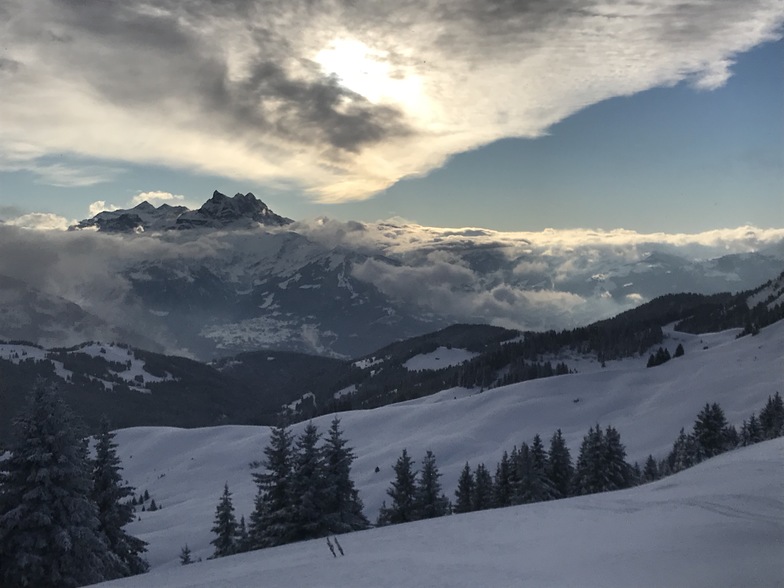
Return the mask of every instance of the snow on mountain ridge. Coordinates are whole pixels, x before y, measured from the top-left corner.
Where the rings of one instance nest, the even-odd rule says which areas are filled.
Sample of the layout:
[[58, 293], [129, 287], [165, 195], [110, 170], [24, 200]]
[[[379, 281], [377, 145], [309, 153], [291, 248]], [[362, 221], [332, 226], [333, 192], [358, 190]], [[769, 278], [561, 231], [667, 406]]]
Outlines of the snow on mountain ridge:
[[148, 231], [162, 231], [204, 228], [248, 227], [253, 223], [274, 226], [282, 226], [292, 223], [292, 220], [275, 214], [266, 204], [259, 200], [250, 192], [244, 195], [239, 193], [231, 198], [217, 191], [197, 210], [191, 210], [183, 206], [172, 206], [165, 203], [157, 207], [145, 201], [130, 209], [120, 209], [112, 211], [104, 211], [69, 228], [69, 230], [93, 229], [104, 232], [115, 233], [138, 233]]

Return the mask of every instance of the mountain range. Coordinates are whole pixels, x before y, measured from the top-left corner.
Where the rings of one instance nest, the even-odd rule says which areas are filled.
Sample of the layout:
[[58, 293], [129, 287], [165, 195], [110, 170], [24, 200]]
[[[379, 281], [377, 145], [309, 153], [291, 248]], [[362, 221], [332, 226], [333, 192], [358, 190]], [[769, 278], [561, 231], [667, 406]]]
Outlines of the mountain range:
[[144, 200], [133, 208], [101, 212], [70, 227], [69, 230], [79, 230], [92, 229], [109, 233], [137, 233], [149, 231], [187, 230], [197, 228], [221, 229], [226, 228], [245, 228], [258, 224], [273, 226], [284, 226], [294, 221], [276, 214], [251, 193], [237, 194], [231, 198], [215, 190], [212, 197], [197, 210], [191, 210], [184, 206], [172, 206], [165, 203], [157, 207]]
[[[0, 261], [0, 291], [5, 303], [0, 314], [0, 339], [29, 341], [49, 347], [70, 346], [89, 340], [119, 341], [152, 351], [182, 355], [203, 361], [261, 350], [287, 351], [354, 359], [388, 344], [459, 323], [481, 323], [522, 330], [569, 329], [613, 316], [665, 294], [686, 292], [710, 294], [748, 290], [776, 276], [784, 265], [784, 234], [747, 228], [725, 234], [666, 238], [618, 232], [585, 232], [500, 233], [483, 229], [438, 229], [396, 220], [372, 223], [340, 222], [327, 219], [294, 222], [277, 214], [251, 193], [229, 197], [217, 192], [197, 210], [144, 202], [131, 209], [102, 212], [59, 234], [35, 234], [0, 225], [2, 248], [13, 253]], [[51, 304], [64, 312], [32, 311], [35, 299], [39, 310]]]

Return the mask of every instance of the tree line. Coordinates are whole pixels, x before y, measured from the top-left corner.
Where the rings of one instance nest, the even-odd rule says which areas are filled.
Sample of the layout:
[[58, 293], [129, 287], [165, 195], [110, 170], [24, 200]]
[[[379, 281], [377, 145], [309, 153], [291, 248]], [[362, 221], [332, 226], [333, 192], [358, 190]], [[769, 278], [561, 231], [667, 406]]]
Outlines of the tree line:
[[618, 431], [612, 425], [603, 428], [596, 423], [583, 438], [575, 464], [560, 429], [552, 434], [547, 449], [539, 434], [535, 435], [531, 443], [524, 443], [504, 452], [493, 473], [482, 462], [472, 468], [467, 461], [458, 479], [453, 501], [448, 500], [441, 490], [435, 455], [428, 450], [418, 473], [405, 448], [393, 467], [394, 478], [387, 492], [391, 504], [383, 503], [376, 525], [394, 524], [447, 515], [551, 500], [622, 489], [657, 480], [727, 451], [784, 435], [784, 402], [777, 391], [766, 403], [758, 418], [755, 414], [743, 422], [740, 432], [727, 423], [723, 410], [717, 403], [706, 404], [697, 416], [689, 434], [682, 429], [669, 454], [658, 462], [651, 454], [642, 466], [626, 461], [626, 451]]
[[[287, 427], [280, 426], [272, 429], [269, 443], [263, 450], [264, 457], [260, 464], [264, 471], [251, 474], [258, 490], [246, 525], [244, 515], [238, 522], [227, 483], [217, 506], [212, 531], [215, 536], [211, 543], [214, 547], [213, 558], [309, 539], [324, 537], [367, 528], [371, 525], [363, 513], [363, 505], [350, 474], [355, 455], [343, 437], [339, 419], [335, 417], [323, 442], [316, 426], [310, 422], [296, 439]], [[189, 549], [185, 545], [181, 557], [182, 563], [189, 563]]]

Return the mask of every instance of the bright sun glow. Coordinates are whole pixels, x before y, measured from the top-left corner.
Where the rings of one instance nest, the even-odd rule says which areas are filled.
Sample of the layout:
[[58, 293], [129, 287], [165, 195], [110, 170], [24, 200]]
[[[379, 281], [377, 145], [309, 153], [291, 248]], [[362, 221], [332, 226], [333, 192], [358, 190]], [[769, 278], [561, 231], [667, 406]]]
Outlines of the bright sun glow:
[[335, 39], [329, 46], [318, 53], [314, 59], [321, 67], [324, 72], [337, 77], [341, 85], [374, 103], [387, 103], [396, 105], [410, 114], [421, 114], [424, 108], [424, 99], [421, 86], [421, 78], [417, 75], [400, 68], [396, 69], [389, 63], [387, 52], [372, 49], [360, 41], [349, 39]]

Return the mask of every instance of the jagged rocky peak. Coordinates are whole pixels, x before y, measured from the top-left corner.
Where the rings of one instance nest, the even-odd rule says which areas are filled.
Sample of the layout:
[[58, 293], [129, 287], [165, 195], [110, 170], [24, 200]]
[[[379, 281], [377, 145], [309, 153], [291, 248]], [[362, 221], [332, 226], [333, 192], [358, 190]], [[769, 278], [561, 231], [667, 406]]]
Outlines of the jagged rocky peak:
[[132, 209], [141, 212], [152, 212], [156, 210], [156, 207], [150, 203], [146, 200], [144, 200]]
[[215, 191], [210, 199], [197, 211], [190, 211], [181, 215], [177, 220], [177, 228], [185, 229], [203, 227], [221, 228], [228, 226], [236, 226], [251, 223], [260, 223], [266, 225], [281, 226], [294, 222], [290, 219], [285, 218], [276, 214], [263, 202], [250, 193], [244, 195], [238, 193], [233, 197], [229, 197], [219, 192]]
[[165, 203], [156, 208], [146, 200], [128, 210], [104, 211], [71, 227], [70, 230], [95, 229], [102, 232], [122, 233], [192, 229], [199, 228], [242, 228], [261, 224], [269, 226], [282, 226], [290, 224], [292, 220], [276, 214], [263, 202], [250, 192], [229, 197], [216, 190], [210, 198], [197, 210], [191, 210], [183, 206], [172, 206]]

